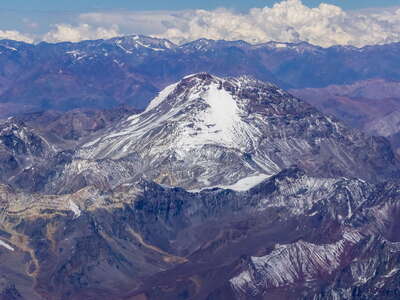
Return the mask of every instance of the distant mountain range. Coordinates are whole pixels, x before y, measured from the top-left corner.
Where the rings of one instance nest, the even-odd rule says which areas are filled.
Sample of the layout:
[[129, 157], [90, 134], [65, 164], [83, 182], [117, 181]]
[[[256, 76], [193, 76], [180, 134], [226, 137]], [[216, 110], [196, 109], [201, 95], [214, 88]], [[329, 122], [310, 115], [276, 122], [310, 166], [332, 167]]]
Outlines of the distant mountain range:
[[359, 48], [344, 46], [323, 48], [303, 42], [297, 44], [271, 42], [254, 46], [243, 41], [218, 41], [202, 39], [182, 45], [176, 45], [167, 40], [141, 36], [128, 36], [114, 39], [53, 44], [43, 43], [35, 45], [7, 40], [0, 41], [0, 118], [26, 113], [50, 110], [66, 111], [74, 109], [105, 109], [126, 105], [142, 110], [160, 90], [187, 75], [199, 72], [208, 72], [220, 76], [251, 76], [256, 79], [274, 83], [315, 106], [323, 112], [332, 114], [350, 126], [361, 129], [368, 133], [383, 135], [389, 138], [396, 149], [400, 146], [398, 119], [400, 75], [400, 43], [370, 46]]
[[323, 48], [303, 42], [297, 44], [272, 42], [256, 45], [252, 45], [242, 41], [218, 41], [202, 39], [178, 46], [166, 40], [140, 36], [129, 36], [105, 40], [86, 41], [77, 43], [65, 43], [51, 44], [42, 42], [36, 45], [7, 40], [0, 41], [0, 97], [1, 117], [27, 111], [34, 111], [48, 109], [66, 110], [83, 107], [108, 108], [123, 104], [131, 105], [137, 108], [144, 108], [155, 95], [166, 86], [191, 73], [207, 72], [220, 76], [231, 76], [250, 75], [257, 79], [274, 83], [286, 89], [318, 88], [333, 85], [352, 84], [360, 80], [379, 79], [393, 81], [400, 81], [400, 43], [372, 46], [361, 48], [338, 46]]

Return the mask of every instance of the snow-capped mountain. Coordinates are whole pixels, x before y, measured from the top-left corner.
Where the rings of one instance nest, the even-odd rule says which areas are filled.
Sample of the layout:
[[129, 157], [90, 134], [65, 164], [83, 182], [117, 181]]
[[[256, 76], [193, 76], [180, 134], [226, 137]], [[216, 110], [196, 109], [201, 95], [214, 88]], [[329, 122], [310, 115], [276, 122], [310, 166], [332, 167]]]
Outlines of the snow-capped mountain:
[[141, 176], [166, 185], [195, 189], [217, 186], [230, 186], [244, 180], [265, 178], [293, 165], [297, 165], [305, 169], [311, 174], [325, 177], [334, 175], [379, 180], [396, 173], [395, 159], [387, 142], [378, 138], [367, 138], [359, 132], [350, 130], [334, 119], [323, 114], [274, 85], [245, 77], [223, 79], [203, 72], [188, 76], [164, 89], [150, 104], [144, 112], [130, 117], [96, 139], [85, 144], [78, 149], [73, 160], [59, 177], [56, 185], [72, 189], [76, 182], [90, 182], [94, 177], [98, 184], [106, 181], [112, 186], [122, 181]]
[[124, 51], [129, 54], [131, 54], [135, 51], [142, 50], [159, 51], [163, 51], [172, 49], [178, 46], [168, 40], [164, 39], [159, 39], [145, 36], [141, 35], [135, 35], [131, 36], [113, 38], [107, 41], [110, 45], [114, 43]]
[[271, 42], [255, 45], [240, 41], [232, 41], [201, 39], [182, 45], [176, 45], [167, 40], [138, 35], [133, 35], [103, 40], [91, 40], [74, 43], [67, 42], [54, 44], [44, 42], [35, 45], [9, 40], [0, 40], [0, 119], [24, 113], [53, 109], [64, 111], [79, 108], [110, 108], [126, 104], [142, 110], [164, 88], [190, 73], [207, 72], [223, 77], [250, 75], [260, 80], [271, 82], [291, 91], [297, 96], [315, 106], [326, 114], [332, 114], [352, 127], [358, 128], [369, 134], [396, 132], [388, 137], [396, 149], [400, 146], [399, 135], [396, 129], [396, 117], [387, 115], [399, 109], [397, 87], [400, 77], [400, 43], [362, 47], [336, 46], [328, 48], [317, 47], [304, 42], [294, 43]]

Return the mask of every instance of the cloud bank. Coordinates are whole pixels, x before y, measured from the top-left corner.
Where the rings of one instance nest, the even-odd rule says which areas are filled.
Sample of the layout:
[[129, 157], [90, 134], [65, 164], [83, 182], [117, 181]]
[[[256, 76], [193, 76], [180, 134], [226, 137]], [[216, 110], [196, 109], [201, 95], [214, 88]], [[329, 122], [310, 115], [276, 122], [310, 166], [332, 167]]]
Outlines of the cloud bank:
[[[358, 47], [368, 45], [400, 42], [400, 8], [384, 9], [375, 9], [355, 11], [345, 11], [338, 6], [322, 3], [318, 7], [310, 8], [303, 4], [301, 0], [285, 0], [270, 7], [254, 8], [245, 13], [239, 13], [223, 8], [209, 11], [205, 10], [199, 10], [168, 12], [100, 12], [80, 14], [76, 19], [76, 24], [55, 24], [52, 30], [37, 39], [50, 42], [75, 41], [90, 39], [109, 38], [122, 35], [135, 34], [142, 34], [165, 38], [179, 44], [202, 38], [232, 40], [242, 40], [252, 43], [261, 43], [270, 41], [285, 42], [296, 42], [305, 41], [315, 45], [326, 47], [334, 45], [350, 45]], [[0, 32], [0, 37], [14, 34], [16, 39], [28, 41], [29, 37], [14, 31]]]
[[200, 10], [182, 13], [166, 30], [158, 35], [179, 43], [185, 42], [203, 37], [212, 39], [243, 40], [252, 43], [260, 43], [269, 41], [288, 42], [306, 41], [312, 44], [327, 47], [334, 45], [351, 45], [359, 47], [371, 44], [381, 44], [400, 41], [400, 8], [390, 10], [347, 12], [337, 6], [322, 3], [317, 8], [310, 8], [306, 6], [299, 0], [287, 0], [270, 7], [252, 9], [246, 14], [238, 14], [225, 9], [221, 9], [212, 11]]
[[108, 28], [100, 27], [94, 27], [88, 24], [81, 24], [75, 27], [67, 24], [57, 24], [53, 30], [44, 35], [44, 40], [48, 42], [61, 42], [65, 41], [76, 42], [84, 40], [106, 39], [121, 35], [121, 34], [118, 30], [118, 26], [114, 25]]
[[35, 40], [33, 38], [27, 35], [25, 35], [17, 31], [13, 30], [0, 30], [0, 39], [8, 39], [12, 40], [25, 42], [27, 43], [31, 43]]

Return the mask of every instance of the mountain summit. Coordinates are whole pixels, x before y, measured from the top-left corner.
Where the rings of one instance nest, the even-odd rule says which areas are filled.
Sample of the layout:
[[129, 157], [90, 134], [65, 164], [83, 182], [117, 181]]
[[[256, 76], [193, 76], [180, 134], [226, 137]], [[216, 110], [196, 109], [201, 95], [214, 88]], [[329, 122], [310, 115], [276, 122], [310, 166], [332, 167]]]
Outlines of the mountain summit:
[[66, 168], [57, 181], [69, 192], [85, 184], [113, 185], [142, 175], [159, 183], [191, 189], [199, 189], [217, 186], [229, 186], [245, 182], [250, 185], [293, 165], [299, 165], [312, 175], [328, 177], [335, 176], [358, 177], [371, 180], [379, 180], [396, 172], [395, 159], [388, 144], [384, 139], [367, 137], [357, 131], [350, 130], [337, 121], [323, 114], [274, 85], [243, 76], [235, 78], [222, 78], [205, 73], [199, 73], [184, 77], [181, 81], [167, 87], [154, 99], [143, 113], [131, 116], [98, 138], [87, 143], [78, 149], [74, 159]]

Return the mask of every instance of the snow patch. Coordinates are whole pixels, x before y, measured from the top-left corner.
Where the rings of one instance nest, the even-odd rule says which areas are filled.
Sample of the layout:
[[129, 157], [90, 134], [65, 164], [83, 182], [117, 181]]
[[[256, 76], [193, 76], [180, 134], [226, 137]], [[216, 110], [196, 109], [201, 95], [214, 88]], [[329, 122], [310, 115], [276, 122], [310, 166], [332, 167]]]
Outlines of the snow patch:
[[77, 218], [81, 215], [81, 211], [77, 205], [71, 200], [69, 200], [69, 209], [73, 211], [75, 219], [76, 218]]
[[15, 48], [10, 46], [4, 45], [0, 45], [1, 46], [9, 50], [14, 51], [19, 51]]
[[87, 55], [87, 54], [82, 52], [78, 50], [74, 50], [70, 51], [67, 51], [66, 54], [68, 54], [72, 56], [72, 57], [78, 61], [88, 56]]
[[[161, 91], [157, 97], [152, 100], [144, 112], [144, 113], [156, 108], [159, 105], [168, 97], [168, 95], [172, 93], [175, 89], [178, 84], [179, 83], [175, 83], [166, 87], [165, 89]], [[134, 116], [129, 119], [133, 119], [136, 118], [135, 114]]]
[[229, 189], [240, 192], [249, 190], [272, 176], [265, 174], [257, 174], [255, 175], [249, 176], [241, 179], [235, 183], [231, 185], [220, 185], [194, 190], [190, 190], [190, 192], [199, 192], [206, 189], [220, 188], [221, 189]]
[[149, 45], [147, 45], [143, 43], [138, 40], [136, 41], [137, 45], [141, 46], [145, 48], [147, 48], [154, 51], [165, 51], [165, 49], [152, 47]]
[[7, 249], [11, 251], [15, 251], [15, 249], [8, 244], [1, 240], [0, 241], [0, 246], [2, 246]]
[[122, 43], [121, 39], [120, 41], [119, 39], [116, 43], [116, 46], [123, 50], [126, 54], [130, 54], [134, 53], [132, 51], [125, 48], [121, 45]]
[[273, 45], [277, 48], [287, 48], [288, 47], [287, 44], [281, 43], [277, 43]]
[[215, 142], [232, 145], [235, 137], [235, 125], [238, 125], [241, 121], [239, 114], [239, 109], [231, 94], [222, 89], [218, 89], [217, 84], [211, 84], [208, 89], [204, 94], [193, 94], [189, 100], [190, 101], [201, 101], [200, 97], [209, 107], [199, 113], [193, 125], [182, 128], [183, 133], [182, 138], [177, 142], [179, 149], [184, 149]]
[[241, 179], [233, 185], [221, 187], [221, 188], [230, 189], [237, 191], [246, 191], [250, 189], [259, 184], [272, 176], [265, 174], [259, 174], [257, 175], [251, 176]]

